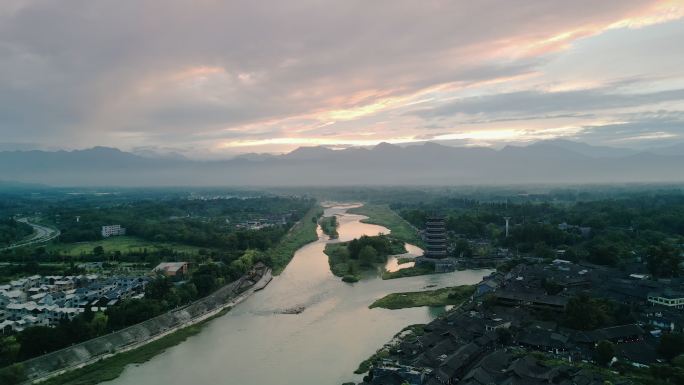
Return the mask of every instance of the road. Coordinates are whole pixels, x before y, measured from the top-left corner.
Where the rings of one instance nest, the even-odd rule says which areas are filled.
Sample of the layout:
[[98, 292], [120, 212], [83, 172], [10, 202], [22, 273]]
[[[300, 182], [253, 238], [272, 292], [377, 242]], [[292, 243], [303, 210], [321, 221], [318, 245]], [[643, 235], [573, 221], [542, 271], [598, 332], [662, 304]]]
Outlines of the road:
[[27, 224], [33, 227], [34, 232], [31, 236], [17, 243], [5, 248], [0, 248], [0, 251], [12, 249], [31, 245], [41, 243], [45, 243], [56, 238], [61, 234], [59, 230], [54, 228], [30, 222], [28, 218], [23, 218], [16, 220]]

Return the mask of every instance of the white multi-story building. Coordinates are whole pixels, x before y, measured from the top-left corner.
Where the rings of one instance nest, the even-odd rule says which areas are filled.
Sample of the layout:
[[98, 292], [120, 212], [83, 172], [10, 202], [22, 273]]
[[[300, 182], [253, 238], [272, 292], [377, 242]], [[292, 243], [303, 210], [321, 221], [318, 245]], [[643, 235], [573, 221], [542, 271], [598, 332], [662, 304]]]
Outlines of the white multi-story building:
[[102, 228], [101, 232], [102, 236], [106, 238], [112, 236], [118, 236], [125, 235], [127, 230], [119, 225], [109, 225], [107, 226], [102, 226]]

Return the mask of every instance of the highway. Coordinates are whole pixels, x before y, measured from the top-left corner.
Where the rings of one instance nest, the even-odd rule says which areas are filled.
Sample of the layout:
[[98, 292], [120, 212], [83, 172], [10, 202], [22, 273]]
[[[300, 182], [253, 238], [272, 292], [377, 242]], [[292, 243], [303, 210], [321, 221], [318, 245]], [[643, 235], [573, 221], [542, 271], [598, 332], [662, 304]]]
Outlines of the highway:
[[34, 233], [30, 236], [23, 240], [19, 242], [4, 248], [0, 248], [0, 251], [12, 249], [32, 245], [32, 244], [45, 243], [56, 238], [61, 234], [59, 230], [54, 228], [30, 222], [28, 218], [21, 218], [16, 221], [28, 224], [33, 227]]

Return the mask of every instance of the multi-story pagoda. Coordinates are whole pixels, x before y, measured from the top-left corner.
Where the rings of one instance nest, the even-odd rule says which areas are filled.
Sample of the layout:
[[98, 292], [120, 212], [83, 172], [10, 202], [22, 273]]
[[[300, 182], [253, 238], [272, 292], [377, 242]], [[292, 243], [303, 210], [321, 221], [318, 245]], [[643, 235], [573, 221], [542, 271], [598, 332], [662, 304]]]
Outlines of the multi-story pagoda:
[[424, 235], [424, 239], [426, 246], [424, 257], [435, 259], [447, 258], [447, 241], [446, 234], [445, 221], [444, 217], [434, 216], [427, 219]]

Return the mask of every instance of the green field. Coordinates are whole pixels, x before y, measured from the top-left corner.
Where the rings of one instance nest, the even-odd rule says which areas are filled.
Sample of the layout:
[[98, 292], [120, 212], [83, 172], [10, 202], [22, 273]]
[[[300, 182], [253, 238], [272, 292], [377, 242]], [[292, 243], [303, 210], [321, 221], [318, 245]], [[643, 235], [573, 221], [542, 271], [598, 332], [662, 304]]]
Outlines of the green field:
[[386, 205], [364, 204], [366, 205], [348, 210], [349, 213], [364, 215], [370, 217], [361, 221], [364, 223], [374, 224], [383, 226], [391, 230], [392, 237], [418, 246], [422, 246], [422, 242], [415, 228], [397, 214]]
[[474, 293], [475, 287], [471, 285], [457, 286], [427, 291], [396, 293], [390, 294], [374, 302], [368, 308], [374, 308], [378, 307], [392, 310], [412, 307], [456, 305], [460, 304], [466, 300]]
[[293, 257], [296, 250], [309, 243], [317, 240], [318, 236], [316, 231], [318, 219], [322, 214], [322, 210], [320, 206], [315, 206], [307, 212], [303, 218], [296, 224], [289, 231], [277, 245], [268, 251], [273, 261], [273, 274], [278, 275], [281, 273]]
[[170, 249], [179, 253], [192, 254], [198, 254], [200, 249], [209, 250], [205, 248], [180, 244], [164, 242], [156, 242], [144, 240], [133, 236], [118, 236], [100, 240], [67, 244], [61, 243], [54, 243], [47, 246], [47, 251], [58, 251], [64, 255], [75, 256], [92, 254], [95, 247], [102, 246], [106, 254], [107, 253], [119, 251], [123, 254], [130, 253], [142, 253], [146, 248], [148, 252], [165, 249]]

